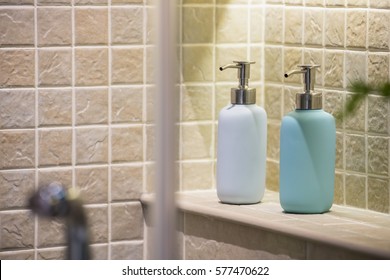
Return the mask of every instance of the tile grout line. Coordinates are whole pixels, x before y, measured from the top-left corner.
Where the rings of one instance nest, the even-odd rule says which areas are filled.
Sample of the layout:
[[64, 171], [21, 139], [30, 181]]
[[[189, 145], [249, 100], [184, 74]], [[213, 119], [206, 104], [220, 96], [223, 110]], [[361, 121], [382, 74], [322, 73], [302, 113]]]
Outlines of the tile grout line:
[[213, 11], [212, 9], [213, 16], [213, 37], [212, 35], [213, 43], [213, 50], [212, 48], [213, 55], [213, 59], [212, 63], [213, 67], [213, 74], [212, 81], [213, 79], [212, 90], [212, 102], [211, 119], [212, 123], [211, 132], [212, 133], [211, 138], [212, 151], [211, 155], [212, 161], [212, 167], [210, 171], [212, 180], [212, 184], [211, 188], [216, 189], [216, 173], [217, 151], [217, 140], [218, 126], [217, 107], [217, 88], [216, 84], [217, 78], [216, 79], [217, 74], [216, 70], [218, 67], [216, 59], [217, 55], [216, 56], [217, 48], [217, 13], [216, 0], [213, 0]]
[[107, 245], [108, 250], [107, 253], [109, 261], [112, 259], [112, 243], [111, 245], [112, 237], [112, 175], [112, 138], [112, 87], [111, 89], [112, 81], [112, 0], [108, 0], [107, 7], [107, 24], [108, 40], [107, 44], [108, 50], [108, 76], [107, 80], [108, 84], [108, 130], [108, 158], [107, 167], [108, 177], [107, 196], [108, 194], [107, 201], [108, 205], [107, 210], [108, 236]]
[[73, 0], [71, 6], [71, 24], [72, 36], [71, 40], [72, 40], [71, 44], [72, 54], [72, 78], [71, 91], [72, 97], [72, 125], [71, 123], [72, 129], [72, 161], [71, 165], [72, 169], [72, 188], [76, 188], [76, 170], [75, 172], [76, 164], [76, 160], [77, 156], [76, 149], [77, 142], [76, 135], [76, 95], [75, 91], [76, 79], [76, 54], [75, 47], [76, 43], [75, 28], [75, 5]]
[[[147, 88], [147, 67], [148, 59], [147, 54], [148, 56], [147, 47], [147, 24], [149, 8], [144, 2], [143, 11], [143, 24], [142, 28], [143, 34], [143, 47], [144, 51], [143, 60], [144, 67], [143, 68], [143, 86], [142, 90], [143, 94], [142, 107], [142, 113], [143, 135], [143, 151], [142, 174], [142, 192], [145, 193], [147, 192], [147, 148], [148, 150], [147, 139], [148, 136], [147, 133], [148, 111], [147, 104], [149, 98]], [[146, 223], [144, 218], [143, 225], [143, 259], [146, 259], [147, 255], [148, 238], [149, 238]]]
[[[261, 98], [260, 103], [264, 109], [265, 107], [265, 57], [265, 36], [266, 8], [265, 1], [267, 0], [262, 0], [262, 9], [261, 14], [262, 12], [261, 30], [262, 34], [261, 35], [261, 56], [260, 61], [261, 65], [260, 74], [261, 84], [260, 88]], [[282, 103], [284, 99], [284, 98], [283, 94], [282, 97]]]
[[[39, 71], [38, 48], [38, 6], [37, 1], [39, 0], [34, 0], [34, 43], [35, 65], [35, 70], [34, 68], [35, 76], [35, 82], [34, 80], [35, 88], [35, 133], [35, 173], [34, 171], [35, 177], [35, 192], [39, 184], [39, 141], [39, 92], [38, 88], [39, 80]], [[39, 221], [37, 215], [35, 215], [34, 220], [34, 259], [37, 260], [38, 258], [38, 242], [39, 238], [38, 235]]]

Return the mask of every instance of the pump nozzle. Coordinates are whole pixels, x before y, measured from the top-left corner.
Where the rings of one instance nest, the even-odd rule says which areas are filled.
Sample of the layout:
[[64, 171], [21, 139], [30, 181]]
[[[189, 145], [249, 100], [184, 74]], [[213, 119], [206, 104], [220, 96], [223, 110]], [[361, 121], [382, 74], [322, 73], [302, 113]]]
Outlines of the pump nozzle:
[[301, 73], [305, 73], [305, 71], [303, 70], [302, 70], [297, 69], [293, 70], [289, 72], [284, 74], [284, 77], [287, 78], [292, 75], [295, 74]]
[[238, 64], [229, 64], [219, 67], [219, 70], [222, 71], [228, 68], [240, 68], [242, 67]]
[[237, 73], [237, 77], [239, 81], [238, 88], [231, 88], [231, 96], [232, 104], [254, 104], [256, 99], [256, 93], [255, 89], [251, 89], [248, 85], [248, 81], [250, 77], [250, 64], [254, 64], [254, 61], [234, 61], [233, 60], [234, 64], [229, 64], [219, 67], [219, 70], [222, 71], [229, 68], [233, 68], [238, 69]]

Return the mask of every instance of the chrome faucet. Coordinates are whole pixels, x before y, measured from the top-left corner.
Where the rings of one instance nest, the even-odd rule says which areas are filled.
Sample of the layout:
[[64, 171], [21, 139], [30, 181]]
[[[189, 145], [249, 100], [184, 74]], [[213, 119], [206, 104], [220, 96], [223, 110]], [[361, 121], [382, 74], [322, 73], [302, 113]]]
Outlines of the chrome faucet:
[[61, 217], [66, 219], [67, 233], [67, 258], [71, 260], [85, 260], [90, 259], [89, 242], [86, 215], [84, 211], [82, 201], [77, 190], [73, 188], [66, 190], [61, 183], [53, 182], [48, 185], [39, 188], [37, 192], [32, 195], [29, 202], [30, 208], [33, 212], [43, 217]]

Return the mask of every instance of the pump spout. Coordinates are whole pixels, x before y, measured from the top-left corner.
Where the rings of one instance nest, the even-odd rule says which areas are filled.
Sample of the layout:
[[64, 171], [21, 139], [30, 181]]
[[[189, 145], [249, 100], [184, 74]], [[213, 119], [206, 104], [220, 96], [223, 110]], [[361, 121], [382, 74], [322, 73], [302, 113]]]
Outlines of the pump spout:
[[39, 188], [37, 192], [32, 195], [29, 202], [31, 211], [43, 217], [58, 217], [65, 218], [67, 223], [67, 258], [71, 260], [85, 260], [90, 259], [87, 225], [87, 219], [84, 211], [82, 202], [77, 191], [74, 189], [65, 190], [61, 183], [53, 182], [48, 185]]
[[222, 71], [229, 68], [239, 68], [237, 69], [241, 68], [241, 66], [237, 64], [229, 64], [219, 67], [219, 70]]
[[287, 78], [294, 74], [300, 74], [305, 73], [305, 70], [295, 69], [296, 70], [292, 70], [284, 74], [284, 77]]

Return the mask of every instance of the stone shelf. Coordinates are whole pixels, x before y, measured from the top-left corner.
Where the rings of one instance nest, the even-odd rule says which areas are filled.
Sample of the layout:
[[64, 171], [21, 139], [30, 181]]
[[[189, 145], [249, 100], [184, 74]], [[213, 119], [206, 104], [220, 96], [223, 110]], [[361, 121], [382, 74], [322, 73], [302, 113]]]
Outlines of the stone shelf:
[[[210, 244], [218, 249], [223, 244], [232, 248], [245, 247], [244, 253], [235, 258], [246, 258], [246, 251], [248, 258], [271, 258], [324, 259], [390, 259], [390, 215], [353, 208], [334, 205], [329, 212], [322, 214], [290, 214], [284, 213], [279, 203], [278, 193], [267, 191], [261, 203], [252, 205], [230, 205], [219, 203], [215, 190], [209, 191], [194, 191], [177, 193], [176, 201], [178, 209], [182, 215], [181, 229], [183, 238], [183, 257], [188, 259], [199, 258], [225, 258], [223, 254], [219, 255], [202, 255], [201, 245]], [[153, 198], [150, 194], [144, 194], [141, 200], [146, 205], [152, 202]], [[224, 231], [228, 234], [241, 237], [224, 237]], [[261, 254], [254, 254], [253, 250], [264, 252]], [[268, 239], [268, 244], [259, 244]], [[252, 241], [245, 241], [247, 235]]]

